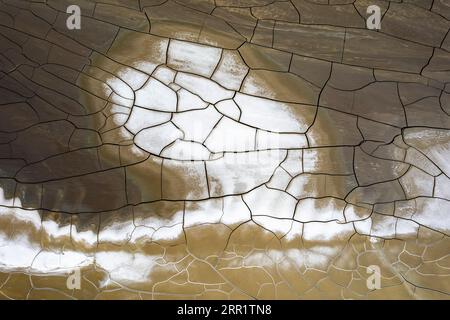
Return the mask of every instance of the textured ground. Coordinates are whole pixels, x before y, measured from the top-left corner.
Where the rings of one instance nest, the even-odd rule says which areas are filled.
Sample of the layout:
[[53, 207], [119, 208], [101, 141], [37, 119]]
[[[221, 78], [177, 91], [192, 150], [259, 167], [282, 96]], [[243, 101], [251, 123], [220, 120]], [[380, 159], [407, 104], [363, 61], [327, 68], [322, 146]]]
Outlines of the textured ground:
[[[0, 226], [0, 298], [9, 299], [72, 298], [83, 299], [212, 299], [314, 299], [450, 298], [450, 2], [446, 0], [406, 0], [402, 2], [375, 0], [170, 0], [34, 1], [4, 0], [0, 2]], [[373, 3], [381, 7], [383, 16], [380, 32], [365, 29], [366, 8]], [[66, 29], [66, 6], [77, 2], [82, 10], [81, 30]], [[381, 267], [381, 289], [369, 289], [366, 284], [371, 264]], [[67, 277], [80, 268], [81, 290], [66, 288]]]

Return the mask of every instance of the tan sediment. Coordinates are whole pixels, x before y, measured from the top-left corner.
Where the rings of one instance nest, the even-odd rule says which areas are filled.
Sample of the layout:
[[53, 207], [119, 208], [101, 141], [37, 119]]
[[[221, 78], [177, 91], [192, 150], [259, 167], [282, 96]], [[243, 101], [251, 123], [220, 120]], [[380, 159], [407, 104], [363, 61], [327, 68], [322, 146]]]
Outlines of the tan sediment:
[[[66, 286], [67, 275], [73, 270], [58, 270], [42, 273], [28, 268], [0, 273], [0, 294], [2, 298], [29, 299], [53, 298], [108, 299], [120, 298], [131, 299], [197, 298], [202, 299], [220, 298], [243, 299], [255, 298], [264, 299], [282, 298], [289, 299], [327, 299], [447, 298], [448, 285], [446, 284], [448, 264], [448, 237], [423, 227], [419, 231], [417, 238], [412, 235], [400, 239], [376, 239], [354, 233], [338, 240], [306, 241], [302, 234], [282, 238], [251, 221], [241, 225], [227, 225], [220, 223], [205, 223], [184, 229], [177, 237], [156, 242], [143, 238], [89, 244], [73, 238], [71, 231], [96, 233], [104, 227], [130, 223], [138, 227], [135, 220], [140, 202], [156, 203], [163, 196], [158, 190], [161, 164], [152, 158], [140, 157], [130, 151], [131, 141], [126, 141], [120, 149], [120, 160], [117, 152], [106, 151], [100, 155], [100, 161], [108, 168], [143, 161], [126, 172], [126, 191], [131, 204], [122, 209], [74, 215], [57, 212], [39, 212], [43, 220], [47, 219], [56, 222], [58, 227], [70, 226], [71, 232], [58, 237], [47, 234], [42, 227], [38, 230], [29, 224], [9, 216], [0, 218], [0, 229], [12, 238], [21, 235], [46, 250], [56, 252], [75, 251], [93, 258], [93, 263], [81, 268], [82, 279], [81, 290], [68, 290]], [[145, 264], [156, 263], [146, 279], [137, 281], [117, 280], [95, 262], [96, 254], [109, 253], [130, 253], [130, 265], [137, 255], [152, 256]], [[184, 201], [161, 203], [160, 209], [151, 206], [139, 208], [149, 216], [169, 219], [184, 207]], [[298, 89], [295, 85], [284, 86], [280, 83], [273, 83], [267, 76], [271, 73], [263, 72], [257, 75], [270, 91], [280, 94], [270, 98], [293, 97], [290, 93]], [[373, 264], [381, 266], [382, 289], [373, 291], [367, 288], [367, 267]], [[334, 142], [335, 133], [326, 129], [319, 132], [318, 138]], [[334, 179], [325, 187], [340, 191], [345, 189], [344, 183]], [[329, 160], [344, 164], [351, 155], [341, 152], [337, 158]], [[175, 189], [179, 181], [177, 172], [172, 172], [170, 176]], [[323, 127], [331, 127], [333, 119], [326, 114]], [[89, 124], [93, 127], [99, 127], [94, 116]], [[95, 105], [82, 96], [84, 106]], [[97, 54], [92, 64], [104, 64], [96, 59], [103, 59]], [[126, 52], [127, 46], [125, 42], [118, 45]], [[255, 55], [255, 59], [264, 60], [265, 56]], [[305, 228], [303, 223], [293, 228]], [[113, 281], [106, 282], [111, 276]], [[426, 290], [420, 287], [434, 288]]]

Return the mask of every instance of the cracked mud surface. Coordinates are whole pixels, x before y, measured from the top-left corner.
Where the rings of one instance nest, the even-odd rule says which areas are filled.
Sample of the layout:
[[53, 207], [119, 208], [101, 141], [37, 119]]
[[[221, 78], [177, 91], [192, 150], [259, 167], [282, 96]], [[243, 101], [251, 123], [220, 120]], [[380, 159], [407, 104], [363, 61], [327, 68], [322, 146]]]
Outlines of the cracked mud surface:
[[[51, 0], [40, 2], [5, 0], [0, 2], [0, 238], [0, 297], [4, 299], [301, 299], [448, 299], [450, 295], [450, 3], [446, 0], [410, 0], [399, 3], [377, 0], [283, 1], [261, 0], [129, 0], [75, 1], [82, 9], [81, 31], [66, 29], [66, 7], [73, 2]], [[365, 29], [365, 10], [370, 3], [379, 5], [383, 15], [380, 33]], [[371, 291], [366, 284], [371, 264], [381, 268], [381, 289]], [[78, 267], [81, 271], [81, 290], [68, 290], [65, 280]]]

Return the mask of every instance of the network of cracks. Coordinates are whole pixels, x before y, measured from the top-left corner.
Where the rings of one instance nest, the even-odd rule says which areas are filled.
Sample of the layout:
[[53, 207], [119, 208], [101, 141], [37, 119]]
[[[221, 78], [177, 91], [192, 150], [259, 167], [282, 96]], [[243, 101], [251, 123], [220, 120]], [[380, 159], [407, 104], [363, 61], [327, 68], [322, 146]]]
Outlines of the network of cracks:
[[[0, 6], [0, 296], [5, 299], [363, 299], [394, 298], [449, 299], [450, 288], [450, 3], [444, 0], [410, 0], [401, 2], [376, 0], [291, 0], [163, 0], [42, 1], [2, 0]], [[374, 4], [382, 9], [381, 31], [365, 29], [366, 6]], [[81, 30], [68, 30], [66, 8], [76, 2], [81, 8]], [[374, 265], [380, 268], [380, 289], [367, 285]], [[75, 273], [80, 275], [80, 286], [71, 289], [66, 279]]]

